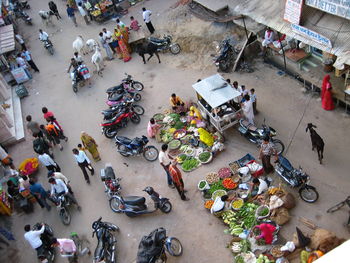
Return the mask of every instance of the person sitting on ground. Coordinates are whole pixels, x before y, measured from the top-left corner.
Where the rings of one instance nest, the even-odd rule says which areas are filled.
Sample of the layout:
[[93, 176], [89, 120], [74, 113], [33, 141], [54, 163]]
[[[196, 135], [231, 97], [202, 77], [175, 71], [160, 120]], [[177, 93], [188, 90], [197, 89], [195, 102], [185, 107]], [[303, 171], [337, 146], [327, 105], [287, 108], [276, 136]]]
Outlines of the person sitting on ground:
[[265, 192], [268, 188], [268, 186], [265, 180], [257, 178], [254, 178], [251, 184], [251, 195], [254, 196], [259, 195]]
[[183, 112], [185, 111], [184, 106], [185, 108], [185, 103], [181, 100], [179, 96], [178, 96], [174, 93], [173, 93], [170, 98], [170, 103], [173, 110], [177, 113]]
[[272, 29], [268, 27], [266, 31], [265, 32], [264, 39], [262, 43], [263, 48], [265, 48], [271, 43], [274, 41], [274, 34], [273, 30], [270, 30]]
[[220, 197], [221, 196], [216, 197], [216, 199], [215, 199], [213, 204], [211, 208], [211, 213], [214, 214], [219, 212], [223, 210], [224, 210], [225, 206], [225, 202], [228, 201], [229, 198], [228, 195], [225, 195]]
[[134, 31], [138, 31], [140, 28], [139, 22], [135, 19], [134, 18], [133, 16], [130, 17], [131, 23], [129, 28]]

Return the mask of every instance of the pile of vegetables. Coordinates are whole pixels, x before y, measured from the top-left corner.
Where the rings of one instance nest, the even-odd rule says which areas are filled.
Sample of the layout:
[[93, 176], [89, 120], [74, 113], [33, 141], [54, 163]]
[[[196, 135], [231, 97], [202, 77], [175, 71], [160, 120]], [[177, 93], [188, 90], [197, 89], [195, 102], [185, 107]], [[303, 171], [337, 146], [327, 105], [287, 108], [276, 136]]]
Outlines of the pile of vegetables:
[[225, 224], [229, 225], [229, 229], [225, 229], [224, 233], [239, 236], [244, 230], [236, 217], [236, 213], [231, 210], [226, 210], [228, 211], [224, 211], [221, 216]]
[[255, 212], [258, 207], [259, 206], [252, 203], [245, 203], [242, 207], [236, 214], [238, 221], [242, 222], [245, 229], [249, 229], [253, 227], [256, 223]]
[[228, 194], [227, 193], [225, 190], [220, 190], [220, 189], [216, 191], [212, 194], [212, 199], [214, 202], [217, 197], [221, 197]]
[[234, 181], [230, 178], [226, 178], [222, 181], [222, 186], [223, 184], [224, 188], [229, 189], [235, 189], [237, 186], [237, 184], [233, 182]]
[[273, 263], [274, 261], [269, 260], [269, 259], [266, 255], [260, 254], [261, 255], [257, 258], [256, 263]]
[[181, 144], [180, 140], [173, 140], [169, 142], [168, 145], [170, 150], [173, 150], [179, 148]]
[[225, 168], [221, 168], [218, 172], [218, 176], [223, 179], [224, 178], [230, 177], [232, 175], [231, 172], [230, 168], [224, 167]]
[[[207, 191], [211, 194], [213, 194], [215, 191], [220, 190], [225, 190], [225, 189], [222, 184], [221, 180], [218, 181], [210, 185], [210, 189]], [[206, 181], [210, 184], [208, 180]]]
[[174, 138], [179, 139], [185, 136], [186, 134], [186, 130], [184, 129], [180, 129], [182, 130], [176, 130], [174, 133]]
[[206, 180], [209, 184], [212, 184], [218, 182], [220, 179], [217, 173], [213, 172], [212, 172], [208, 174], [207, 173]]
[[203, 163], [207, 162], [211, 156], [212, 154], [209, 152], [201, 152], [203, 153], [199, 154], [198, 159]]
[[160, 134], [161, 138], [161, 139], [164, 143], [168, 143], [173, 140], [173, 135], [167, 131], [165, 130], [161, 130]]
[[178, 158], [176, 158], [178, 163], [182, 163], [186, 160], [188, 156], [185, 154], [181, 154], [176, 157]]
[[200, 181], [199, 186], [197, 186], [201, 189], [203, 189], [206, 185], [206, 181], [202, 181], [204, 180]]
[[200, 163], [196, 158], [192, 157], [188, 158], [186, 158], [186, 160], [182, 163], [181, 168], [182, 166], [183, 171], [190, 171], [196, 168], [197, 168]]
[[207, 209], [211, 209], [212, 205], [213, 207], [214, 201], [212, 200], [208, 200], [204, 203], [204, 207]]
[[244, 201], [241, 199], [239, 198], [237, 199], [233, 201], [232, 201], [231, 205], [233, 209], [238, 210], [243, 207]]

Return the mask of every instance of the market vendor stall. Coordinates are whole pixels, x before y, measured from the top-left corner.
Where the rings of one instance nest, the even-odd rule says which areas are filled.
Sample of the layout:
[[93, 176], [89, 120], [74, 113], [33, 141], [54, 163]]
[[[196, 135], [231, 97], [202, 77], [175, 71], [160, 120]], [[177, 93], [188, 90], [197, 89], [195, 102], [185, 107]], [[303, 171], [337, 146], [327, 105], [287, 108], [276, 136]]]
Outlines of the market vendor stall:
[[236, 111], [233, 107], [232, 100], [242, 95], [236, 90], [232, 88], [228, 82], [219, 74], [215, 74], [196, 83], [192, 85], [197, 94], [198, 101], [198, 105], [201, 113], [203, 117], [209, 121], [220, 133], [236, 124], [238, 121], [240, 116], [239, 115], [240, 110]]
[[103, 22], [107, 20], [113, 15], [115, 10], [114, 7], [113, 2], [109, 0], [102, 0], [97, 3], [89, 10], [88, 10], [92, 18], [97, 22]]

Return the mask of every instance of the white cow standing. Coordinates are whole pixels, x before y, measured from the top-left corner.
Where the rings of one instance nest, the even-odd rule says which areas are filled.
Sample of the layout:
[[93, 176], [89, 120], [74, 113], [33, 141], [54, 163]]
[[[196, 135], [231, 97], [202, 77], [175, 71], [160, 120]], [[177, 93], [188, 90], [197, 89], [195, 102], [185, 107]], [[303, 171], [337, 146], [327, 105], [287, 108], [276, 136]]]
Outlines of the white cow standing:
[[95, 51], [93, 55], [92, 54], [91, 62], [95, 65], [98, 76], [99, 74], [102, 78], [102, 71], [104, 67], [102, 53], [101, 55], [101, 50], [99, 46], [95, 46]]
[[97, 41], [93, 39], [88, 39], [86, 42], [86, 47], [88, 51], [88, 52], [92, 53], [91, 52], [95, 51], [95, 47], [98, 46], [99, 48], [99, 45]]
[[85, 47], [85, 44], [82, 36], [79, 35], [73, 42], [72, 47], [73, 45], [73, 52], [78, 52], [80, 54], [86, 55], [88, 53]]

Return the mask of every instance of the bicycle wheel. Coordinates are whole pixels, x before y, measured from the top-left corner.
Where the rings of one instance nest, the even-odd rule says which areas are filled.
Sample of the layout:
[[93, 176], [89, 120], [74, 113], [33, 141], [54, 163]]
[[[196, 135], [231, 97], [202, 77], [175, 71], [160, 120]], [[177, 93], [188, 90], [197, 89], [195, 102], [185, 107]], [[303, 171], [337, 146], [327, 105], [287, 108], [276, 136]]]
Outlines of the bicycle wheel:
[[339, 203], [332, 207], [327, 210], [327, 213], [332, 213], [338, 210], [344, 206], [345, 205], [345, 201], [343, 201]]

